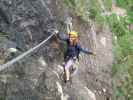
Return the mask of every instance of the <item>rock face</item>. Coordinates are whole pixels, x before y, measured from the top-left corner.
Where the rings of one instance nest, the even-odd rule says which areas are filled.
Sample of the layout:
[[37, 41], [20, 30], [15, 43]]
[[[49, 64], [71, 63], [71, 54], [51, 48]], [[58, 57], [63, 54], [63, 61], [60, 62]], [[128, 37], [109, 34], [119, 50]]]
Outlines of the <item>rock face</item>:
[[[111, 80], [111, 69], [112, 59], [106, 60], [108, 63], [104, 63], [104, 61], [110, 54], [110, 58], [112, 58], [111, 43], [111, 33], [107, 34], [108, 31], [104, 33], [104, 38], [103, 42], [98, 44], [98, 57], [95, 61], [91, 56], [86, 56], [83, 54], [81, 54], [80, 61], [74, 65], [79, 68], [73, 76], [72, 75], [72, 80], [66, 84], [64, 82], [62, 79], [63, 67], [62, 68], [63, 57], [62, 46], [62, 42], [58, 40], [54, 37], [48, 41], [40, 48], [35, 51], [30, 55], [21, 60], [10, 67], [0, 72], [0, 100], [110, 100], [105, 97], [111, 97], [111, 81], [107, 81], [109, 79]], [[18, 55], [41, 42], [50, 35], [47, 31], [52, 28], [56, 28], [62, 32], [61, 26], [62, 24], [58, 21], [65, 18], [67, 14], [62, 0], [0, 0], [0, 31], [3, 32], [9, 33], [10, 36], [8, 42], [3, 42], [6, 44], [1, 44], [1, 47], [5, 47], [5, 51], [8, 47], [9, 43], [13, 43], [10, 48], [12, 47], [17, 48], [19, 52]], [[81, 34], [81, 44], [87, 47], [91, 47], [90, 43], [91, 36], [89, 33], [91, 32], [89, 26], [82, 24], [76, 16], [72, 16], [74, 20], [74, 26], [73, 28], [80, 32], [82, 32], [85, 34]], [[102, 46], [107, 49], [103, 51], [107, 54], [102, 53]], [[97, 36], [98, 40], [102, 37], [102, 34]], [[96, 60], [98, 63], [98, 65], [94, 65]], [[106, 44], [110, 44], [109, 48]], [[100, 59], [101, 56], [105, 58]], [[99, 68], [98, 72], [96, 68]]]

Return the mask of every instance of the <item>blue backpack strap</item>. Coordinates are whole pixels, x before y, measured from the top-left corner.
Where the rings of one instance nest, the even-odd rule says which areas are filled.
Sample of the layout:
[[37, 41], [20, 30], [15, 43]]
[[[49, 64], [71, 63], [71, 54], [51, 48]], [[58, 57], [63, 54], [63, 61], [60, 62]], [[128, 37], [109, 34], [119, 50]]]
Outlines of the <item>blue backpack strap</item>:
[[80, 45], [78, 44], [75, 46], [76, 50], [76, 56], [79, 62], [79, 60], [80, 49]]

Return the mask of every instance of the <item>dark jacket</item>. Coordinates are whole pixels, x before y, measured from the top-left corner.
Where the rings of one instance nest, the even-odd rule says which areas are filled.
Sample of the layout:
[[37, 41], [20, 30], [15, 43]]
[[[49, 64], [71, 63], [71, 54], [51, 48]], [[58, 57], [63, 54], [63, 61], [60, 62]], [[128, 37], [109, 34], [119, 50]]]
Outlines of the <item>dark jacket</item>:
[[64, 58], [67, 59], [73, 58], [76, 57], [79, 59], [79, 53], [82, 52], [89, 54], [93, 54], [93, 52], [88, 49], [86, 49], [82, 48], [80, 44], [78, 42], [77, 44], [73, 46], [74, 45], [70, 45], [69, 41], [69, 37], [66, 35], [59, 35], [59, 38], [62, 40], [66, 41], [67, 45], [67, 46]]

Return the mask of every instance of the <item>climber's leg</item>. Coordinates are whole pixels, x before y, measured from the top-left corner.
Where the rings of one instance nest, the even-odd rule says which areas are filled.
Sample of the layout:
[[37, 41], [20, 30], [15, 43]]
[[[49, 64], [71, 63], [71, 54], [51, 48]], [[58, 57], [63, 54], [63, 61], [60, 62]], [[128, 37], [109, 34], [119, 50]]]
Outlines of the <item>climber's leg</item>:
[[72, 66], [74, 61], [72, 60], [74, 59], [70, 59], [66, 62], [64, 70], [65, 74], [65, 81], [68, 81], [70, 78], [70, 74], [69, 70], [71, 66]]

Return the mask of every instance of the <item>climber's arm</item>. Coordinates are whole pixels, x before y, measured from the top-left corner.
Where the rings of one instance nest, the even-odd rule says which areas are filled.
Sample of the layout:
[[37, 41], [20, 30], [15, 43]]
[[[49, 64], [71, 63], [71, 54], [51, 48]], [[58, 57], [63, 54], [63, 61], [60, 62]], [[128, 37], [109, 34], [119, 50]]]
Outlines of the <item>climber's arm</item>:
[[67, 35], [63, 33], [58, 31], [59, 30], [54, 29], [53, 28], [52, 33], [56, 33], [55, 34], [60, 40], [67, 41], [68, 40], [68, 36]]
[[87, 48], [88, 49], [82, 48], [80, 44], [77, 44], [77, 46], [81, 52], [88, 54], [94, 55], [94, 52]]
[[60, 40], [67, 41], [68, 40], [68, 36], [67, 35], [63, 33], [59, 33], [58, 36]]

